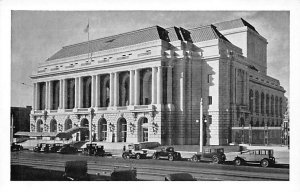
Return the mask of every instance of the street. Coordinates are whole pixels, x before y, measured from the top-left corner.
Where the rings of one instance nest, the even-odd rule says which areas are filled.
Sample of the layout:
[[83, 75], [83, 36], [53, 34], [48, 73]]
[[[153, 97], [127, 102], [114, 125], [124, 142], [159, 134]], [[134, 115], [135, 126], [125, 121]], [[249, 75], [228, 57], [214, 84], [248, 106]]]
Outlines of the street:
[[265, 180], [263, 181], [272, 180], [278, 181], [285, 180], [289, 180], [289, 166], [277, 165], [274, 167], [263, 168], [256, 164], [241, 166], [235, 166], [229, 163], [223, 164], [214, 164], [206, 162], [191, 162], [186, 160], [180, 161], [157, 160], [149, 159], [142, 159], [138, 160], [132, 159], [123, 159], [120, 157], [103, 157], [85, 156], [81, 154], [64, 155], [56, 153], [35, 153], [31, 151], [11, 152], [11, 165], [15, 166], [18, 165], [26, 166], [34, 168], [58, 171], [64, 171], [64, 166], [66, 161], [85, 160], [88, 162], [88, 173], [92, 175], [110, 175], [110, 174], [114, 167], [131, 167], [137, 169], [137, 176], [139, 180], [156, 180], [154, 181], [164, 180], [165, 175], [172, 173], [189, 173], [195, 177], [198, 181], [216, 181], [221, 180], [230, 181], [245, 180], [252, 181]]

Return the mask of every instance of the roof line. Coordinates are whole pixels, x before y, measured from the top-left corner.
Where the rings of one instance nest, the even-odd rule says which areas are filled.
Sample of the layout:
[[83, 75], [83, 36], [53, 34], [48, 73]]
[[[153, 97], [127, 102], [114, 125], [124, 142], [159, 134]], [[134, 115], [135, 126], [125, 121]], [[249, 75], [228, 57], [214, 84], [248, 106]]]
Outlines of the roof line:
[[132, 34], [134, 33], [143, 31], [148, 30], [152, 28], [157, 28], [157, 29], [159, 28], [164, 29], [164, 28], [157, 25], [155, 25], [150, 27], [149, 27], [136, 30], [123, 33], [118, 34], [111, 36], [104, 37], [95, 39], [88, 41], [86, 41], [74, 44], [64, 46], [61, 48], [66, 48], [74, 46], [76, 46], [88, 43], [88, 42], [92, 42], [100, 40], [110, 39], [125, 35]]

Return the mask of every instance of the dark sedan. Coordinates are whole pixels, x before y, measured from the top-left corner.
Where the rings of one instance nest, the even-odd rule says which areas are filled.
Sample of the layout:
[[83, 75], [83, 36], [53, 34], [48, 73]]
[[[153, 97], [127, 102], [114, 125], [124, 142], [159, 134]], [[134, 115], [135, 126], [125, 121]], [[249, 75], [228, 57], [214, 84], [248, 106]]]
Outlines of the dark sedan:
[[181, 154], [178, 152], [174, 151], [174, 148], [172, 147], [168, 147], [165, 149], [166, 148], [161, 148], [161, 150], [159, 151], [154, 152], [154, 153], [152, 157], [153, 159], [157, 159], [164, 158], [170, 160], [170, 161], [179, 160], [181, 159]]
[[73, 154], [78, 152], [78, 149], [73, 146], [69, 144], [67, 144], [65, 145], [57, 151], [58, 153], [65, 154]]

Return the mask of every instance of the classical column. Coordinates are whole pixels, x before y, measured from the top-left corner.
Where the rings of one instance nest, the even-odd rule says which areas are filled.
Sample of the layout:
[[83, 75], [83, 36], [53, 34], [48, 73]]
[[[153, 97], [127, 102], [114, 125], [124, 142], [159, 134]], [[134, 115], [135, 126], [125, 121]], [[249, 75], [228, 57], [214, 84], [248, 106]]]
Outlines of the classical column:
[[92, 108], [95, 107], [95, 97], [96, 95], [95, 88], [96, 82], [95, 84], [96, 79], [96, 75], [92, 75], [91, 84], [91, 106]]
[[40, 84], [38, 83], [36, 83], [36, 94], [35, 92], [36, 96], [36, 108], [37, 110], [41, 110], [40, 105], [40, 93], [41, 95], [40, 90]]
[[95, 101], [95, 107], [99, 107], [100, 105], [99, 106], [100, 98], [100, 75], [96, 75], [96, 81], [95, 90], [96, 94]]
[[62, 81], [62, 97], [61, 104], [61, 108], [64, 109], [66, 108], [66, 98], [67, 92], [66, 87], [67, 81], [68, 80], [64, 79]]
[[157, 67], [152, 67], [152, 94], [151, 101], [152, 99], [152, 104], [156, 104], [157, 102]]
[[79, 86], [78, 88], [79, 85], [78, 80], [79, 82], [79, 78], [77, 76], [75, 79], [75, 104], [74, 108], [78, 108], [78, 100], [79, 94], [78, 96], [79, 92], [78, 94]]
[[79, 95], [78, 100], [78, 108], [82, 108], [83, 104], [82, 106], [83, 101], [82, 103], [83, 93], [82, 78], [83, 77], [79, 77], [78, 80], [78, 85], [79, 83], [78, 89], [79, 87], [78, 92], [78, 97]]
[[134, 105], [134, 70], [130, 70], [130, 98], [129, 105]]
[[119, 72], [115, 72], [114, 79], [114, 106], [118, 106], [119, 104]]
[[36, 110], [37, 106], [36, 99], [37, 101], [36, 91], [37, 87], [37, 83], [33, 83], [33, 104], [32, 109], [35, 110]]
[[45, 92], [45, 109], [46, 111], [49, 107], [49, 101], [48, 103], [49, 99], [49, 82], [45, 82], [45, 87], [46, 85]]
[[172, 72], [173, 68], [174, 67], [170, 66], [167, 69], [167, 104], [172, 104], [172, 93], [173, 87]]
[[53, 81], [49, 81], [49, 93], [48, 91], [49, 95], [49, 99], [48, 97], [49, 103], [48, 107], [50, 111], [52, 108], [53, 110]]
[[160, 66], [158, 67], [157, 76], [157, 88], [156, 86], [157, 92], [157, 104], [162, 104], [162, 96], [163, 90], [161, 89], [163, 89], [162, 74], [162, 67]]
[[61, 78], [59, 81], [59, 104], [58, 108], [61, 109], [62, 109], [62, 104], [63, 90], [63, 81]]
[[135, 100], [134, 105], [138, 105], [140, 104], [139, 100], [140, 102], [140, 73], [139, 69], [136, 69], [135, 72], [135, 81], [134, 79], [135, 83], [135, 87], [134, 85], [135, 89]]
[[114, 73], [110, 73], [110, 94], [109, 101], [110, 99], [109, 106], [113, 106], [114, 104]]

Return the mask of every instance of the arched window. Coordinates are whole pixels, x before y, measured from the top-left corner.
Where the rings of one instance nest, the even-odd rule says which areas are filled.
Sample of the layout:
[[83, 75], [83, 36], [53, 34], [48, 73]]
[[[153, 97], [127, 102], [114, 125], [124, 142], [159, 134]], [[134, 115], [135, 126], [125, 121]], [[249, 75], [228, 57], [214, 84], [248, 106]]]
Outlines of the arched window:
[[107, 123], [106, 119], [102, 118], [100, 120], [99, 118], [98, 125], [98, 141], [106, 141], [107, 139]]
[[253, 113], [253, 91], [254, 90], [250, 89], [249, 94], [249, 110], [252, 115]]
[[271, 116], [274, 116], [274, 97], [272, 94], [271, 99]]
[[129, 72], [123, 72], [119, 74], [119, 80], [120, 84], [119, 89], [119, 105], [122, 106], [128, 106], [129, 104], [129, 91], [130, 93], [129, 86]]
[[65, 127], [64, 131], [68, 131], [67, 130], [72, 128], [72, 120], [68, 118], [68, 119], [65, 120], [64, 129]]
[[52, 119], [50, 123], [50, 132], [57, 132], [57, 121], [54, 119]]
[[36, 132], [43, 132], [43, 122], [40, 118], [38, 121], [37, 119], [36, 128]]
[[264, 107], [265, 107], [264, 104], [265, 101], [263, 100], [265, 100], [263, 91], [261, 94], [261, 114], [263, 115], [265, 110]]
[[82, 106], [83, 108], [87, 108], [91, 107], [91, 77], [89, 76], [87, 77], [82, 78], [82, 87], [83, 91]]
[[121, 142], [126, 142], [127, 140], [127, 122], [125, 118], [121, 118], [118, 120], [117, 131], [117, 136], [118, 140], [116, 141]]
[[141, 78], [140, 89], [140, 104], [143, 105], [147, 105], [151, 104], [153, 98], [152, 97], [152, 71], [149, 69], [145, 69], [140, 71]]
[[67, 102], [66, 100], [66, 108], [69, 109], [73, 109], [75, 105], [75, 79], [67, 79], [66, 82], [66, 89], [67, 91], [66, 96], [67, 94], [66, 98]]
[[259, 114], [259, 93], [257, 90], [255, 93], [255, 110], [256, 114]]
[[268, 117], [269, 113], [269, 107], [270, 109], [269, 102], [269, 94], [266, 94], [266, 113]]

